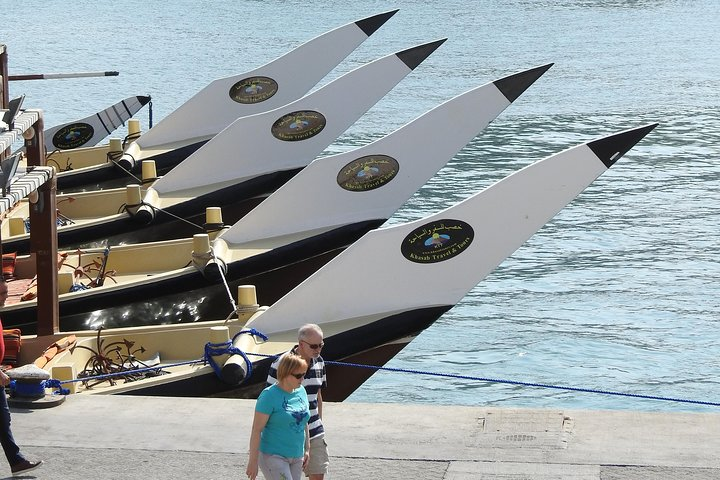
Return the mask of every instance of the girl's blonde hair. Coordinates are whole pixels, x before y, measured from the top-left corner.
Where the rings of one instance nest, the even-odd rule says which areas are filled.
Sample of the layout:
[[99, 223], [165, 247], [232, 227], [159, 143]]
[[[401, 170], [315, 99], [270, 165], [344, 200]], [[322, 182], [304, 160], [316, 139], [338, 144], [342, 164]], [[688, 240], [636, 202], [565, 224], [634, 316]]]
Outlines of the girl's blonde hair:
[[302, 369], [303, 371], [307, 371], [308, 365], [306, 361], [300, 356], [291, 352], [287, 352], [282, 355], [277, 370], [277, 379], [278, 381], [292, 374], [297, 370]]

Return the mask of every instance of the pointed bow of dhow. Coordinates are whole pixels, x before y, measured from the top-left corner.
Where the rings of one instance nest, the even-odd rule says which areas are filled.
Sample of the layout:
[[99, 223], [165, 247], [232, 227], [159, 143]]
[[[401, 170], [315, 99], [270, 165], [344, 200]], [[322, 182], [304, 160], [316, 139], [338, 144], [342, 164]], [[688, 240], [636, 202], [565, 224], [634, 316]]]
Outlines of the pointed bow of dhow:
[[587, 145], [597, 156], [608, 169], [636, 144], [655, 128], [659, 125], [655, 123], [645, 126], [627, 130], [589, 142]]

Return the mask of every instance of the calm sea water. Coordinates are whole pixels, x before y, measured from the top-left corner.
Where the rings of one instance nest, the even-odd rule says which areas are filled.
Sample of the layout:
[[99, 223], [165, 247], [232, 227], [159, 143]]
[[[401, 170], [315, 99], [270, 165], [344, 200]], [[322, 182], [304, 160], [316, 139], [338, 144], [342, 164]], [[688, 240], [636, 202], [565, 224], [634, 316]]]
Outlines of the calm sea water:
[[[555, 66], [406, 204], [389, 223], [411, 220], [447, 207], [529, 163], [573, 145], [626, 128], [657, 121], [661, 125], [429, 329], [412, 342], [389, 366], [416, 370], [720, 402], [720, 262], [720, 60], [720, 13], [714, 0], [548, 0], [347, 2], [251, 1], [218, 2], [181, 0], [168, 3], [128, 0], [120, 4], [79, 0], [68, 4], [31, 0], [4, 5], [1, 41], [9, 45], [10, 74], [118, 70], [120, 77], [11, 83], [11, 95], [26, 93], [26, 106], [44, 108], [47, 126], [81, 118], [130, 95], [151, 94], [155, 121], [162, 118], [213, 79], [247, 71], [336, 26], [397, 7], [401, 11], [320, 84], [375, 58], [446, 36], [449, 40], [330, 147], [327, 153], [345, 151], [385, 135], [443, 101], [483, 83], [540, 64], [555, 62]], [[381, 371], [351, 397], [352, 401], [437, 403], [527, 407], [718, 411], [719, 408]], [[147, 110], [138, 115], [147, 129]]]

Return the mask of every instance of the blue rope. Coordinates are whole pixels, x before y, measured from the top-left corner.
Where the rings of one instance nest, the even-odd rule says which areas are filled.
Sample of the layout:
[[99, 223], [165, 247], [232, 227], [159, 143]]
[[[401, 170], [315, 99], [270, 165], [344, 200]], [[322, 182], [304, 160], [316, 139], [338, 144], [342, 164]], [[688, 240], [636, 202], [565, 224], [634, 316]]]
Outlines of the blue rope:
[[22, 382], [18, 382], [15, 380], [11, 380], [9, 387], [11, 396], [32, 397], [41, 397], [45, 395], [44, 386], [44, 381]]
[[249, 334], [253, 336], [261, 338], [263, 341], [267, 341], [269, 337], [258, 331], [253, 328], [243, 330], [239, 332], [231, 339], [231, 343], [234, 343], [235, 341], [240, 335], [245, 334]]
[[207, 343], [205, 347], [204, 356], [198, 359], [157, 366], [147, 367], [111, 373], [68, 380], [59, 381], [54, 379], [46, 380], [41, 390], [45, 388], [56, 388], [55, 394], [61, 394], [65, 395], [69, 394], [69, 389], [63, 389], [61, 385], [78, 382], [86, 382], [92, 380], [104, 380], [120, 376], [149, 372], [156, 372], [166, 368], [200, 363], [209, 364], [213, 369], [218, 378], [221, 378], [221, 369], [213, 357], [226, 354], [237, 354], [243, 357], [248, 367], [247, 373], [245, 381], [249, 378], [252, 372], [252, 363], [243, 351], [233, 346], [235, 339], [242, 334], [249, 334], [260, 338], [264, 341], [267, 341], [268, 337], [262, 333], [252, 328], [238, 332], [230, 341], [221, 343]]
[[52, 394], [61, 394], [65, 395], [69, 394], [69, 389], [63, 389], [58, 380], [49, 379], [38, 382], [19, 382], [16, 380], [12, 380], [9, 385], [10, 395], [29, 398], [37, 398], [45, 396], [45, 388], [54, 388], [58, 389]]
[[70, 395], [70, 389], [62, 388], [60, 380], [50, 379], [44, 382], [44, 388], [53, 388], [57, 389], [52, 394], [65, 395]]
[[243, 330], [234, 335], [232, 339], [226, 342], [220, 343], [207, 343], [205, 347], [205, 361], [210, 364], [218, 378], [222, 378], [221, 368], [214, 359], [215, 356], [227, 354], [234, 355], [240, 355], [246, 363], [247, 371], [241, 385], [245, 383], [251, 376], [252, 372], [252, 363], [245, 352], [238, 348], [233, 346], [236, 339], [243, 334], [249, 334], [253, 336], [260, 337], [264, 342], [269, 338], [257, 330], [251, 328]]
[[[527, 387], [541, 388], [607, 395], [652, 400], [666, 401], [707, 406], [720, 406], [720, 402], [713, 402], [681, 398], [638, 394], [597, 389], [538, 383], [465, 375], [440, 373], [409, 369], [377, 366], [326, 360], [326, 364], [400, 373], [406, 373], [456, 379], [513, 385]], [[162, 368], [185, 365], [202, 362], [211, 365], [217, 376], [221, 379], [221, 368], [212, 357], [227, 354], [236, 354], [242, 356], [248, 368], [247, 374], [243, 382], [250, 378], [252, 371], [252, 364], [247, 355], [270, 358], [275, 358], [279, 355], [254, 353], [246, 353], [236, 347], [232, 346], [239, 335], [248, 334], [259, 337], [266, 342], [268, 337], [253, 328], [238, 332], [229, 342], [206, 344], [203, 358], [196, 360], [187, 361], [161, 367], [149, 367], [128, 371], [64, 381], [52, 380], [45, 381], [46, 388], [56, 388], [64, 390], [67, 395], [67, 389], [61, 389], [62, 384], [80, 381], [100, 380], [130, 373], [140, 373], [148, 371], [156, 371]]]
[[709, 406], [720, 406], [720, 403], [688, 399], [658, 396], [637, 394], [595, 389], [536, 383], [481, 377], [451, 374], [438, 373], [389, 367], [382, 367], [367, 365], [333, 361], [325, 361], [326, 364], [364, 368], [394, 372], [416, 374], [458, 379], [515, 385], [521, 386], [563, 390], [587, 393], [592, 393], [643, 399], [667, 401], [693, 404]]
[[167, 365], [146, 367], [135, 369], [127, 370], [105, 374], [74, 379], [71, 380], [57, 381], [61, 384], [79, 382], [83, 382], [91, 380], [103, 380], [125, 375], [155, 371], [156, 372], [169, 367], [186, 365], [203, 362], [202, 357], [201, 359], [185, 361]]
[[106, 374], [85, 377], [62, 381], [54, 379], [45, 380], [45, 388], [54, 388], [58, 389], [52, 394], [61, 394], [66, 395], [70, 393], [68, 389], [63, 389], [61, 385], [79, 382], [85, 382], [93, 380], [105, 380], [120, 376], [124, 376], [129, 374], [133, 374], [149, 372], [158, 372], [164, 368], [186, 365], [203, 362], [205, 358], [203, 358], [159, 366], [144, 367], [136, 369], [120, 371]]

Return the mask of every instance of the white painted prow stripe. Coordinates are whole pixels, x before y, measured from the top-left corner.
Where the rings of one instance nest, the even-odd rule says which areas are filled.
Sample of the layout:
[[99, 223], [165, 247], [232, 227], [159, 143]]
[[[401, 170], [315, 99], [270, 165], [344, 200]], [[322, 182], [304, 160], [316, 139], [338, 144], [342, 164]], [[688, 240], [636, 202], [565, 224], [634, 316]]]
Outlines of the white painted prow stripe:
[[[44, 134], [46, 151], [49, 153], [55, 150], [95, 146], [122, 125], [151, 100], [149, 96], [131, 96], [117, 103], [88, 117], [45, 129]], [[84, 136], [90, 131], [88, 127], [92, 129], [91, 135]], [[76, 135], [77, 141], [72, 138]]]
[[[252, 327], [268, 335], [307, 323], [333, 322], [370, 316], [377, 318], [422, 308], [454, 305], [619, 158], [656, 126], [656, 124], [622, 132], [574, 147], [527, 166], [458, 204], [434, 215], [413, 222], [371, 231], [274, 304], [253, 322]], [[436, 256], [438, 260], [426, 263], [408, 260], [408, 246], [415, 258]], [[434, 232], [439, 242], [431, 241]]]
[[[159, 202], [163, 206], [162, 198], [192, 198], [266, 174], [305, 167], [341, 134], [445, 41], [443, 39], [386, 56], [351, 71], [302, 98], [280, 108], [259, 114], [239, 118], [150, 187], [144, 200], [148, 203]], [[305, 111], [319, 112], [324, 118], [324, 128], [315, 134], [296, 141], [287, 141], [276, 138], [272, 132], [273, 125], [281, 119]]]
[[[304, 95], [384, 23], [398, 11], [393, 10], [341, 26], [314, 38], [272, 61], [251, 71], [215, 80], [150, 129], [136, 142], [140, 149], [135, 155], [137, 160], [142, 159], [142, 150], [182, 141], [191, 138], [200, 141], [214, 136], [239, 117], [258, 113], [282, 106]], [[272, 78], [278, 85], [277, 93], [265, 101], [249, 104], [236, 102], [229, 95], [231, 87], [241, 80], [259, 76]]]
[[[538, 79], [552, 65], [544, 65], [506, 77], [473, 89], [441, 104], [390, 134], [366, 146], [347, 152], [317, 159], [221, 235], [220, 239], [236, 248], [240, 246], [252, 248], [252, 243], [267, 244], [267, 240], [287, 235], [295, 239], [307, 231], [307, 237], [357, 222], [387, 219], [462, 148], [512, 103], [500, 88], [512, 84], [515, 98]], [[352, 185], [357, 188], [342, 188], [340, 178], [346, 178], [345, 171], [356, 172], [349, 178], [357, 179], [361, 163], [375, 168], [377, 173], [369, 176], [367, 183], [358, 181]], [[372, 188], [364, 189], [369, 184]]]

